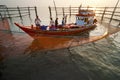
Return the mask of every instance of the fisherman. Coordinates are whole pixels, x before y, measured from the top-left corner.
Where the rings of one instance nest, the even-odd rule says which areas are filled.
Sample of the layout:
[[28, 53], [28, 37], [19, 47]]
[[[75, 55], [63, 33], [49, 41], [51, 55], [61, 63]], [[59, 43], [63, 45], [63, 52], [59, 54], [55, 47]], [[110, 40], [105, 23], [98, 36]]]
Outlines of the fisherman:
[[66, 16], [65, 14], [64, 19], [65, 25], [67, 22], [67, 14]]
[[58, 18], [56, 18], [55, 22], [55, 26], [57, 29], [58, 25]]
[[37, 16], [36, 15], [35, 24], [37, 29], [39, 29], [41, 26], [41, 21], [39, 17]]
[[52, 30], [55, 30], [55, 24], [52, 18], [50, 18], [50, 24], [49, 28]]
[[50, 18], [50, 26], [54, 26], [55, 24], [52, 18]]
[[97, 19], [94, 19], [93, 24], [96, 23], [97, 23]]
[[63, 17], [62, 22], [62, 26], [66, 25], [65, 24], [65, 19]]
[[93, 18], [91, 17], [89, 21], [89, 25], [93, 25]]

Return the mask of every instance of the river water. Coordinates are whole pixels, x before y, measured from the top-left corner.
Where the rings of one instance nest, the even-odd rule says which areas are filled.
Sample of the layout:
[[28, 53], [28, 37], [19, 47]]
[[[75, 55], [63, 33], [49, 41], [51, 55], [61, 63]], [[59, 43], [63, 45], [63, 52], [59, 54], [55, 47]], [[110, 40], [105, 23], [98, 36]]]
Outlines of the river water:
[[[36, 39], [31, 38], [31, 37], [15, 26], [13, 23], [16, 22], [26, 25], [34, 24], [34, 19], [35, 17], [34, 12], [31, 16], [31, 21], [28, 16], [24, 17], [22, 22], [19, 18], [14, 18], [11, 20], [9, 20], [10, 24], [10, 29], [11, 27], [12, 32], [2, 31], [0, 31], [0, 37], [1, 35], [0, 42], [0, 51], [2, 56], [0, 66], [0, 74], [1, 80], [120, 80], [120, 39], [120, 32], [115, 32], [115, 33], [108, 36], [103, 37], [107, 31], [106, 26], [108, 26], [108, 23], [107, 25], [98, 23], [97, 26], [98, 26], [95, 30], [90, 32], [88, 36], [76, 36], [62, 37], [56, 36], [58, 37], [48, 36], [42, 36]], [[46, 24], [45, 25], [49, 24], [49, 16], [47, 9], [44, 9], [44, 11], [38, 11], [40, 19], [42, 20], [42, 24]], [[70, 18], [68, 16], [68, 23], [70, 22], [74, 22], [75, 18], [74, 17]], [[59, 23], [60, 23], [62, 18], [60, 15], [59, 19]], [[46, 16], [40, 16], [44, 14]]]

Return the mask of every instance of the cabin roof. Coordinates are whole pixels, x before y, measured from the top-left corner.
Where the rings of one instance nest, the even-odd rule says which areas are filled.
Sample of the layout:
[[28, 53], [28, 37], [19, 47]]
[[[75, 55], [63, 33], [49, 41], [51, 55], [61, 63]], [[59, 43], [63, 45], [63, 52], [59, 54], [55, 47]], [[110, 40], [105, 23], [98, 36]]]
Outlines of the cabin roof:
[[86, 17], [95, 16], [95, 14], [76, 14], [76, 16], [81, 16]]
[[79, 13], [75, 15], [78, 16], [82, 16], [86, 17], [95, 16], [95, 12], [92, 10], [79, 10]]

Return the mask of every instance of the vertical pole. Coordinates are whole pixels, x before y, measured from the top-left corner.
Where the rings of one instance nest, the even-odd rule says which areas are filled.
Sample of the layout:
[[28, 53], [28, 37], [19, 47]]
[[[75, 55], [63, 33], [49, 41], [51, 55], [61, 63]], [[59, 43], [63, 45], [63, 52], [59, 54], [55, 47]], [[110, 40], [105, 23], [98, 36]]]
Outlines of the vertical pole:
[[70, 16], [71, 18], [71, 5], [69, 8]]
[[7, 13], [9, 18], [11, 18], [8, 8], [9, 7], [6, 7]]
[[65, 15], [64, 10], [64, 6], [62, 9], [63, 13], [63, 18]]
[[82, 4], [79, 6], [78, 12], [79, 14], [82, 6]]
[[35, 5], [35, 10], [36, 18], [38, 16], [37, 11], [37, 7]]
[[87, 11], [89, 8], [89, 4], [87, 7]]
[[118, 0], [115, 6], [112, 14], [110, 19], [109, 23], [111, 23], [113, 17], [118, 4], [120, 0]]
[[115, 6], [111, 16], [109, 23], [111, 23], [113, 17], [116, 9], [116, 8]]
[[19, 14], [21, 20], [23, 20], [22, 17], [21, 12], [19, 7], [17, 7]]
[[0, 14], [1, 20], [3, 19], [2, 16], [1, 12]]
[[104, 17], [107, 7], [105, 7], [101, 18], [101, 23], [103, 21]]
[[54, 5], [56, 14], [56, 19], [58, 17], [56, 5], [54, 0], [53, 1]]
[[28, 7], [28, 12], [29, 18], [32, 24], [32, 20], [30, 15], [31, 15], [30, 11], [30, 7]]
[[49, 5], [48, 9], [49, 7], [50, 18], [52, 18], [51, 7]]
[[30, 7], [28, 7], [28, 14], [30, 18]]
[[120, 19], [119, 22], [118, 26], [120, 26]]

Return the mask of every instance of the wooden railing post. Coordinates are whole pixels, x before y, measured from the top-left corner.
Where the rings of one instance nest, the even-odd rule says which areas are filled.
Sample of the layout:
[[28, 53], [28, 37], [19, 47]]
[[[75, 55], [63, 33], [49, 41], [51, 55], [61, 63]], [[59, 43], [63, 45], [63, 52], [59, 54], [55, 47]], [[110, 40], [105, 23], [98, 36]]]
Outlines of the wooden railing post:
[[113, 17], [116, 9], [116, 7], [115, 7], [112, 13], [109, 23], [111, 23]]
[[87, 7], [87, 11], [89, 8], [89, 4]]
[[35, 10], [36, 18], [38, 16], [37, 11], [37, 7], [35, 5]]
[[69, 14], [71, 18], [71, 7], [70, 5], [69, 10], [70, 14]]
[[54, 5], [56, 14], [56, 18], [58, 18], [57, 10], [55, 1], [53, 0]]
[[64, 6], [62, 9], [63, 13], [63, 18], [65, 15], [64, 10]]
[[104, 17], [107, 7], [105, 7], [101, 18], [101, 23], [103, 21]]
[[8, 7], [6, 7], [7, 14], [10, 19], [11, 17], [11, 16], [9, 12]]
[[110, 19], [109, 23], [111, 23], [113, 17], [116, 10], [118, 4], [120, 0], [118, 0], [115, 6], [112, 14]]
[[22, 17], [21, 12], [19, 7], [17, 7], [19, 15], [21, 20], [23, 20]]
[[120, 20], [118, 25], [119, 27], [120, 25]]
[[30, 18], [30, 7], [28, 7], [28, 14]]
[[1, 13], [0, 12], [1, 21], [3, 18]]
[[50, 18], [52, 18], [51, 7], [49, 5], [48, 9], [49, 7]]
[[78, 12], [79, 14], [82, 6], [82, 3], [78, 8]]

